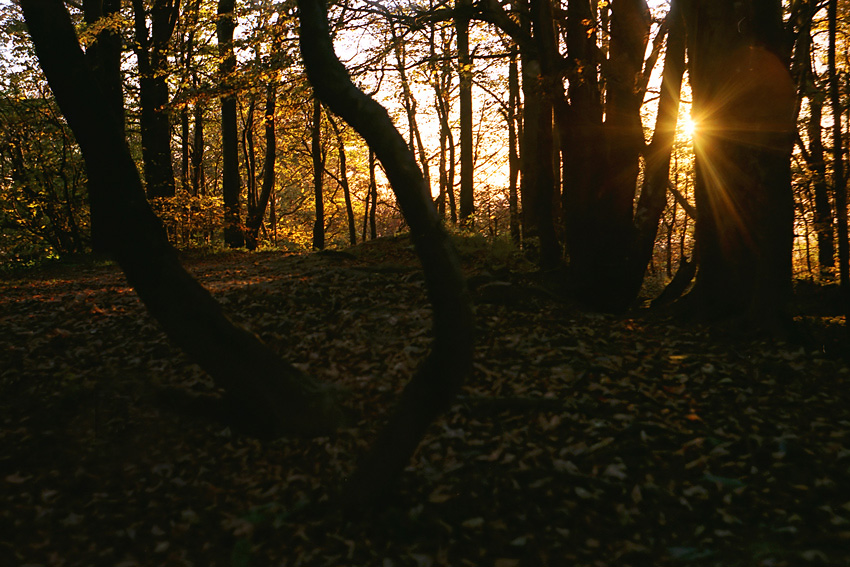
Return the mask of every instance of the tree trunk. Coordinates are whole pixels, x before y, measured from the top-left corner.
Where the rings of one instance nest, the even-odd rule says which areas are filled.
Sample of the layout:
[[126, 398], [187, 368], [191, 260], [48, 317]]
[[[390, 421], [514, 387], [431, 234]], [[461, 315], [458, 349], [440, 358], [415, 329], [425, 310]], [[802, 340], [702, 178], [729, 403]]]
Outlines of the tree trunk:
[[416, 119], [417, 109], [417, 102], [411, 90], [406, 68], [406, 49], [401, 39], [397, 36], [394, 23], [390, 18], [388, 22], [392, 35], [393, 47], [396, 58], [397, 68], [402, 88], [402, 98], [408, 120], [409, 135], [411, 152], [418, 154], [420, 166], [427, 186], [431, 187], [428, 157], [423, 144], [420, 130]]
[[[135, 25], [135, 48], [138, 64], [139, 82], [140, 124], [145, 179], [149, 198], [175, 196], [175, 185], [171, 149], [171, 135], [166, 51], [179, 14], [179, 3], [172, 0], [153, 0], [149, 14], [145, 9], [143, 0], [132, 0]], [[150, 33], [146, 25], [148, 14], [151, 21]]]
[[248, 95], [249, 100], [247, 110], [243, 121], [242, 144], [246, 183], [246, 194], [247, 216], [250, 217], [255, 211], [259, 197], [257, 189], [256, 166], [256, 151], [254, 139], [254, 118], [256, 107], [256, 93], [252, 91]]
[[325, 229], [323, 187], [324, 163], [321, 142], [321, 100], [314, 94], [311, 137], [311, 151], [313, 166], [314, 196], [315, 204], [315, 217], [313, 229], [313, 238], [312, 243], [313, 249], [322, 250], [325, 246]]
[[[643, 57], [647, 46], [651, 21], [646, 0], [615, 0], [611, 4], [609, 55], [606, 68], [605, 122], [601, 129], [583, 115], [588, 114], [595, 119], [595, 102], [590, 93], [577, 93], [578, 99], [587, 109], [574, 105], [573, 114], [581, 124], [565, 134], [571, 137], [574, 151], [569, 174], [568, 204], [571, 216], [567, 234], [572, 269], [579, 298], [596, 308], [607, 311], [618, 311], [627, 307], [633, 299], [628, 274], [633, 265], [630, 256], [634, 235], [633, 212], [639, 169], [639, 159], [644, 143], [640, 109], [643, 99], [637, 86], [643, 73]], [[600, 163], [602, 167], [586, 173], [581, 171], [588, 163]], [[580, 33], [585, 26], [579, 22], [575, 33]]]
[[828, 52], [828, 59], [831, 103], [833, 114], [833, 196], [835, 204], [837, 226], [840, 286], [843, 313], [845, 317], [845, 327], [850, 329], [850, 247], [848, 243], [847, 192], [844, 164], [841, 124], [842, 108], [840, 97], [840, 82], [836, 66], [836, 52], [837, 0], [830, 0], [828, 6], [828, 33], [829, 37]]
[[655, 128], [652, 140], [645, 153], [645, 169], [643, 186], [635, 214], [636, 233], [631, 257], [634, 264], [629, 268], [630, 289], [625, 290], [627, 300], [632, 301], [639, 293], [647, 266], [652, 256], [660, 218], [667, 203], [667, 189], [670, 183], [670, 167], [679, 109], [680, 95], [685, 67], [685, 31], [681, 11], [681, 0], [673, 0], [667, 19], [668, 35], [661, 89]]
[[275, 355], [256, 336], [232, 323], [209, 293], [183, 269], [161, 223], [147, 203], [141, 181], [119, 124], [111, 114], [102, 112], [108, 101], [98, 88], [77, 41], [70, 17], [61, 0], [22, 0], [20, 4], [42, 68], [56, 99], [82, 150], [90, 182], [90, 203], [104, 214], [94, 217], [106, 223], [102, 229], [109, 238], [109, 252], [121, 267], [130, 283], [171, 340], [213, 377], [258, 433], [273, 435], [294, 432], [316, 433], [329, 431], [340, 422], [340, 415], [327, 389]]
[[822, 127], [821, 123], [824, 98], [823, 93], [818, 92], [809, 96], [810, 116], [807, 126], [809, 145], [808, 155], [810, 160], [808, 164], [813, 176], [815, 209], [814, 213], [815, 221], [814, 225], [818, 243], [818, 258], [819, 266], [822, 276], [830, 269], [835, 266], [835, 250], [832, 207], [830, 202], [826, 176], [826, 163], [822, 138]]
[[362, 503], [372, 503], [386, 495], [394, 480], [401, 474], [433, 419], [447, 407], [472, 367], [473, 314], [470, 300], [455, 249], [440, 220], [415, 159], [383, 108], [356, 88], [334, 53], [328, 29], [325, 4], [320, 0], [299, 0], [301, 50], [308, 76], [316, 92], [334, 113], [342, 117], [363, 137], [381, 161], [411, 233], [414, 246], [422, 262], [428, 295], [432, 305], [434, 321], [432, 350], [405, 389], [399, 405], [380, 435], [374, 447], [350, 480], [347, 495], [350, 508], [358, 511]]
[[507, 118], [508, 126], [509, 166], [509, 197], [510, 233], [512, 241], [518, 245], [521, 240], [518, 192], [518, 182], [520, 163], [517, 145], [517, 118], [520, 105], [519, 101], [518, 54], [518, 48], [514, 45], [511, 49], [509, 73], [509, 98]]
[[222, 189], [224, 205], [224, 239], [227, 246], [236, 248], [244, 246], [244, 235], [241, 224], [240, 197], [241, 187], [238, 151], [237, 100], [232, 82], [236, 67], [236, 58], [233, 46], [233, 37], [236, 26], [235, 7], [235, 0], [219, 0], [217, 10], [217, 21], [216, 28], [220, 61], [219, 70], [222, 91], [221, 104], [221, 118], [222, 154], [223, 164]]
[[196, 100], [193, 106], [193, 137], [191, 159], [192, 167], [191, 180], [192, 196], [205, 195], [205, 190], [203, 170], [204, 144], [204, 132], [203, 107], [201, 101]]
[[[86, 58], [99, 86], [108, 102], [107, 107], [113, 114], [123, 133], [125, 125], [125, 114], [121, 65], [121, 55], [122, 39], [119, 31], [108, 26], [101, 29], [86, 50]], [[95, 24], [99, 19], [115, 15], [120, 9], [120, 0], [87, 0], [83, 3], [85, 22], [90, 25]], [[94, 250], [103, 252], [108, 246], [107, 237], [99, 231], [99, 227], [105, 224], [103, 220], [94, 218], [91, 224], [91, 245]], [[91, 215], [97, 215], [100, 211], [92, 210]]]
[[469, 46], [469, 31], [471, 0], [457, 0], [455, 20], [457, 49], [458, 55], [460, 129], [460, 198], [459, 221], [462, 226], [473, 227], [474, 197], [473, 121], [472, 98], [472, 63]]
[[339, 182], [343, 190], [344, 199], [348, 221], [349, 235], [349, 242], [352, 247], [357, 244], [355, 221], [347, 173], [346, 154], [344, 141], [338, 126], [332, 118], [328, 116], [329, 121], [337, 140], [338, 152]]
[[795, 89], [786, 63], [780, 0], [737, 2], [733, 0], [700, 0], [685, 5], [694, 116], [700, 125], [695, 141], [696, 165], [696, 250], [700, 266], [691, 299], [703, 315], [718, 318], [745, 315], [748, 323], [761, 328], [774, 329], [785, 320], [784, 308], [790, 294], [793, 211], [790, 172], [790, 156], [794, 129]]
[[554, 170], [553, 100], [558, 98], [554, 69], [555, 41], [551, 5], [548, 0], [530, 0], [531, 23], [534, 31], [534, 45], [520, 46], [523, 103], [523, 123], [520, 153], [521, 171], [522, 230], [524, 237], [524, 245], [528, 247], [539, 246], [539, 264], [543, 270], [557, 269], [561, 264], [561, 249], [555, 227], [555, 213], [559, 191]]
[[251, 250], [255, 250], [258, 246], [259, 230], [275, 184], [276, 146], [275, 118], [277, 85], [273, 83], [266, 86], [266, 101], [264, 117], [265, 141], [266, 146], [263, 167], [263, 178], [261, 192], [253, 210], [249, 215], [247, 221], [246, 246]]

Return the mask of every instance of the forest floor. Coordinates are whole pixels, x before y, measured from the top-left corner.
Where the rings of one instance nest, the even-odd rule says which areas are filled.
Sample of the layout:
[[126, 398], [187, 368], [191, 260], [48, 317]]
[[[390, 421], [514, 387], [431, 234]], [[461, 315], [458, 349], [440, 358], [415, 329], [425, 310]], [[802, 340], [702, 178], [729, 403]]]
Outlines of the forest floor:
[[265, 339], [275, 350], [313, 375], [339, 386], [355, 420], [335, 435], [312, 439], [257, 440], [185, 404], [175, 392], [216, 395], [208, 378], [169, 344], [114, 266], [90, 261], [4, 276], [0, 281], [0, 566], [317, 566], [338, 567], [751, 566], [850, 565], [850, 370], [825, 337], [836, 322], [807, 304], [805, 344], [742, 337], [731, 332], [683, 323], [640, 309], [619, 318], [583, 312], [539, 287], [529, 266], [507, 252], [468, 243], [462, 253], [474, 286], [479, 330], [474, 371], [457, 402], [432, 426], [387, 506], [355, 520], [343, 516], [336, 503], [341, 486], [369, 445], [429, 343], [430, 314], [418, 265], [406, 241], [386, 238], [342, 252], [313, 254], [256, 253], [188, 254], [184, 263], [236, 318]]

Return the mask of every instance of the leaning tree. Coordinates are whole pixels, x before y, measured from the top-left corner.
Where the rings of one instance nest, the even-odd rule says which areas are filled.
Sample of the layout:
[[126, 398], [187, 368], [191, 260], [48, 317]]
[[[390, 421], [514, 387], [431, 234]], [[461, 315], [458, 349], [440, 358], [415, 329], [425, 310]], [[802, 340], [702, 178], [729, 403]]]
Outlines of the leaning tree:
[[[207, 371], [235, 404], [266, 434], [325, 432], [340, 423], [341, 415], [330, 390], [275, 355], [259, 338], [231, 322], [211, 295], [181, 265], [161, 223], [148, 204], [118, 118], [107, 110], [106, 98], [87, 63], [63, 0], [21, 0], [24, 16], [42, 68], [59, 105], [79, 143], [88, 169], [91, 208], [100, 212], [93, 220], [101, 224], [107, 247], [146, 306], [171, 339]], [[433, 346], [404, 392], [400, 404], [373, 448], [349, 483], [348, 502], [356, 506], [377, 501], [392, 485], [392, 481], [401, 473], [432, 420], [448, 404], [472, 366], [473, 311], [456, 252], [431, 200], [420, 169], [385, 110], [355, 87], [333, 51], [322, 0], [303, 0], [301, 7], [301, 43], [305, 64], [316, 93], [364, 137], [382, 162], [411, 230], [413, 243], [422, 263], [434, 315]]]

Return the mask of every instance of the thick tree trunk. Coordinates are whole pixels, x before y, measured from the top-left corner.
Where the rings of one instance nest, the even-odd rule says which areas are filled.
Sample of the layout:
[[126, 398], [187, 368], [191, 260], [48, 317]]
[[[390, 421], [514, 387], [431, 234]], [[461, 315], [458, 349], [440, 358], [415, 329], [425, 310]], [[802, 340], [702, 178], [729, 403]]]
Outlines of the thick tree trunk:
[[754, 326], [772, 328], [784, 320], [783, 310], [790, 293], [793, 207], [790, 179], [790, 157], [794, 128], [795, 90], [784, 56], [780, 0], [741, 3], [730, 0], [699, 0], [686, 5], [690, 75], [694, 101], [693, 113], [700, 125], [695, 141], [697, 222], [696, 229], [697, 255], [700, 265], [691, 299], [705, 316], [722, 318], [744, 315]]
[[[142, 0], [133, 0], [135, 27], [135, 44], [139, 73], [140, 123], [144, 172], [148, 198], [175, 196], [175, 185], [171, 149], [171, 131], [168, 87], [166, 69], [167, 64], [166, 50], [178, 18], [179, 3], [172, 0], [154, 0], [148, 15]], [[146, 25], [149, 15], [151, 24], [150, 33]]]
[[[125, 115], [121, 61], [122, 40], [119, 31], [108, 26], [102, 28], [97, 34], [94, 41], [87, 47], [86, 58], [97, 81], [107, 100], [107, 107], [114, 116], [123, 134], [125, 126]], [[113, 16], [120, 10], [120, 0], [86, 0], [83, 5], [86, 23], [93, 26], [102, 18]], [[108, 237], [100, 232], [99, 228], [106, 223], [101, 219], [93, 218], [91, 224], [91, 244], [94, 251], [104, 251], [108, 246]], [[91, 215], [98, 215], [97, 210], [92, 210]]]
[[322, 250], [325, 246], [325, 228], [323, 186], [324, 168], [324, 162], [321, 141], [321, 100], [314, 94], [311, 139], [311, 151], [313, 167], [314, 196], [315, 206], [315, 217], [313, 229], [313, 238], [312, 243], [313, 249]]
[[434, 324], [432, 349], [405, 389], [399, 405], [380, 435], [373, 449], [350, 480], [348, 491], [348, 503], [356, 510], [361, 503], [370, 503], [386, 495], [394, 480], [401, 474], [433, 419], [448, 406], [472, 366], [473, 315], [470, 300], [455, 249], [440, 220], [415, 159], [383, 108], [356, 88], [334, 53], [328, 30], [325, 4], [320, 0], [299, 0], [301, 50], [308, 76], [316, 92], [335, 113], [345, 119], [367, 142], [381, 161], [409, 227], [414, 246], [423, 264], [426, 287], [433, 309]]
[[244, 246], [244, 235], [241, 224], [240, 198], [241, 186], [239, 168], [238, 145], [237, 106], [236, 94], [232, 90], [232, 77], [236, 69], [236, 58], [233, 46], [233, 37], [236, 26], [235, 7], [235, 0], [219, 0], [217, 10], [217, 22], [216, 26], [219, 56], [221, 61], [219, 67], [221, 86], [224, 93], [221, 99], [221, 126], [223, 167], [222, 178], [222, 189], [224, 205], [224, 237], [226, 245], [232, 248]]
[[[601, 129], [596, 121], [596, 100], [587, 88], [578, 87], [575, 94], [578, 105], [573, 105], [574, 126], [565, 135], [571, 138], [570, 164], [565, 201], [571, 209], [567, 232], [572, 272], [578, 297], [595, 308], [607, 311], [618, 311], [627, 307], [634, 297], [629, 275], [633, 262], [630, 256], [634, 239], [633, 209], [639, 170], [639, 157], [644, 145], [640, 108], [642, 103], [641, 91], [636, 87], [640, 82], [651, 22], [646, 0], [615, 0], [611, 4], [611, 23], [608, 61], [606, 68], [605, 122]], [[587, 33], [583, 20], [572, 24], [571, 33]], [[580, 54], [588, 49], [580, 37], [577, 44]], [[588, 162], [602, 165], [586, 172]]]
[[108, 100], [98, 88], [77, 41], [71, 20], [61, 0], [22, 0], [21, 4], [40, 64], [57, 101], [82, 150], [89, 177], [91, 207], [102, 212], [95, 218], [105, 223], [102, 229], [109, 239], [109, 250], [148, 309], [161, 325], [169, 338], [211, 375], [258, 432], [269, 435], [291, 432], [324, 433], [339, 424], [340, 416], [327, 389], [275, 355], [254, 335], [232, 323], [209, 293], [182, 268], [174, 250], [168, 242], [162, 225], [148, 205], [139, 176], [119, 124], [111, 115], [103, 112]]
[[264, 117], [265, 153], [263, 165], [263, 179], [260, 194], [253, 211], [250, 212], [247, 221], [246, 246], [253, 251], [258, 246], [259, 230], [275, 183], [276, 149], [275, 115], [276, 107], [277, 85], [272, 83], [266, 86], [266, 101]]

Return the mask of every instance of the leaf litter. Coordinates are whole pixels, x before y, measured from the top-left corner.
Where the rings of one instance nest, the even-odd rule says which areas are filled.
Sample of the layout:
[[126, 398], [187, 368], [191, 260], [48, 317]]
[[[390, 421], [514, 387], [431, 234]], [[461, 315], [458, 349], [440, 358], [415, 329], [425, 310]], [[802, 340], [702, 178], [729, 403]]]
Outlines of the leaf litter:
[[57, 566], [116, 565], [469, 567], [700, 565], [749, 566], [850, 565], [850, 423], [847, 364], [817, 348], [770, 340], [734, 340], [710, 330], [639, 312], [620, 318], [585, 313], [539, 290], [532, 274], [476, 248], [463, 254], [474, 292], [479, 329], [474, 373], [449, 411], [432, 426], [407, 469], [389, 505], [356, 521], [342, 515], [334, 503], [359, 458], [364, 454], [429, 343], [430, 312], [415, 257], [403, 241], [379, 240], [342, 253], [298, 255], [275, 253], [190, 255], [185, 264], [236, 318], [297, 366], [342, 388], [352, 424], [330, 437], [263, 441], [244, 435], [204, 408], [180, 402], [174, 391], [214, 399], [218, 393], [205, 375], [168, 344], [115, 267], [83, 264], [5, 278], [0, 288], [0, 565]]

